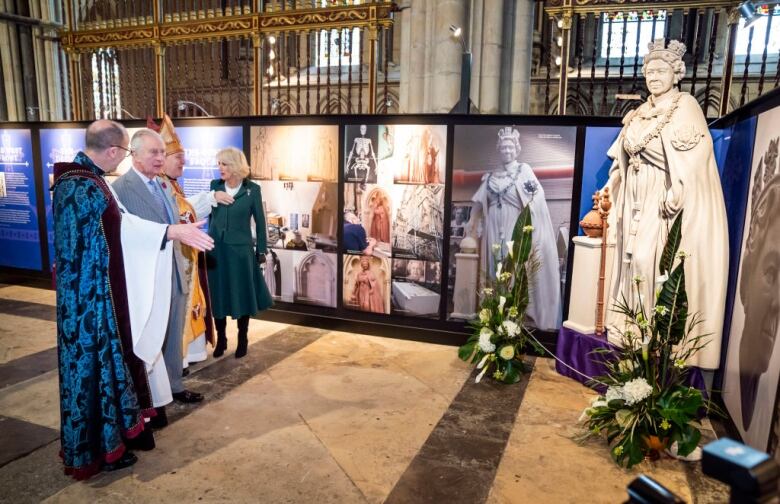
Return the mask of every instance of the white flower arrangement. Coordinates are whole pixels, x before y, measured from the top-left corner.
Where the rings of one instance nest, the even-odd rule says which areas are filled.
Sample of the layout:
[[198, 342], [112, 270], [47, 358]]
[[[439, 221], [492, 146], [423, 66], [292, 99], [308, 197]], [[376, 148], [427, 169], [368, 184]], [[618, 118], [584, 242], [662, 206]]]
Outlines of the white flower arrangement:
[[521, 328], [516, 322], [509, 320], [505, 320], [501, 325], [505, 334], [510, 338], [514, 338], [521, 334]]
[[644, 378], [640, 377], [629, 381], [624, 384], [621, 391], [626, 404], [630, 406], [638, 403], [649, 397], [653, 390], [653, 388]]
[[[528, 303], [530, 277], [535, 270], [536, 262], [532, 255], [532, 233], [530, 207], [526, 206], [515, 224], [511, 238], [491, 246], [496, 265], [495, 272], [486, 279], [488, 286], [481, 291], [480, 306], [477, 319], [470, 322], [474, 330], [471, 336], [458, 352], [461, 359], [475, 364], [479, 372], [476, 378], [477, 383], [487, 374], [494, 379], [508, 384], [517, 382], [525, 371], [524, 357], [526, 344], [530, 343], [529, 332], [523, 325]], [[508, 250], [508, 254], [502, 254], [502, 250]]]
[[491, 338], [494, 334], [493, 331], [486, 327], [481, 330], [479, 337], [478, 343], [479, 347], [483, 352], [487, 353], [491, 353], [495, 352], [496, 348], [495, 344], [491, 343]]

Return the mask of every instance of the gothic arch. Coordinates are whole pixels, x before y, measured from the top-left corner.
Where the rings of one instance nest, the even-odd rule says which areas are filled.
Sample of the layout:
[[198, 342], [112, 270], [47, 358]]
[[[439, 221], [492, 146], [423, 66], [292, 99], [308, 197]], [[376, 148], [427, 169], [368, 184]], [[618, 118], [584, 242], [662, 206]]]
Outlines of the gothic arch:
[[307, 254], [295, 268], [295, 280], [296, 284], [295, 295], [295, 300], [329, 307], [336, 307], [336, 267], [330, 259], [320, 251], [314, 251]]
[[342, 94], [337, 91], [331, 90], [331, 92], [320, 105], [320, 114], [330, 114], [343, 113], [353, 113], [351, 105]]

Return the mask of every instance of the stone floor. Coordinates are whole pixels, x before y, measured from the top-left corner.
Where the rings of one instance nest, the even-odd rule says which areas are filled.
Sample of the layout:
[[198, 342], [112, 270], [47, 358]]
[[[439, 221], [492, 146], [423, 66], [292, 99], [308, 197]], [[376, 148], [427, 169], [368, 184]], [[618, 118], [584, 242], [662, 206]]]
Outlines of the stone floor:
[[[189, 388], [206, 394], [206, 401], [196, 406], [169, 405], [170, 426], [156, 433], [157, 449], [139, 454], [136, 466], [78, 483], [64, 476], [58, 456], [59, 440], [54, 294], [50, 290], [0, 283], [0, 502], [176, 502], [349, 503], [356, 502], [507, 503], [624, 502], [626, 485], [640, 473], [648, 474], [690, 502], [727, 502], [726, 489], [701, 475], [699, 466], [669, 459], [644, 463], [629, 472], [613, 465], [603, 439], [577, 443], [577, 418], [594, 393], [580, 384], [556, 374], [550, 359], [528, 359], [533, 371], [514, 387], [474, 382], [470, 367], [457, 359], [454, 347], [252, 320], [250, 326], [249, 356], [238, 361], [231, 354], [196, 365], [185, 382]], [[235, 348], [235, 326], [229, 334], [230, 352]]]

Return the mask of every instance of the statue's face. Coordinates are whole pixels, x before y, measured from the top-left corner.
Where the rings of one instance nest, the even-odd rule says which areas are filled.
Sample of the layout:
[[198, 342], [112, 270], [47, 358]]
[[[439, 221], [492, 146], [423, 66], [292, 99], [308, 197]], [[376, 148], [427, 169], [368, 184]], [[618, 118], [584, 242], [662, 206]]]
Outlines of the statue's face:
[[745, 322], [740, 347], [740, 370], [742, 374], [757, 376], [767, 371], [777, 336], [780, 317], [780, 250], [777, 245], [780, 241], [780, 219], [772, 219], [769, 228], [757, 248], [746, 257], [747, 267], [743, 268], [743, 276], [741, 280], [745, 287], [742, 291], [742, 301], [745, 308]]
[[182, 176], [185, 160], [185, 156], [183, 152], [178, 152], [166, 156], [163, 168], [163, 172], [170, 177], [174, 178], [178, 178]]
[[515, 160], [517, 156], [517, 150], [515, 145], [512, 141], [507, 140], [500, 142], [499, 148], [499, 152], [503, 163], [509, 163]]
[[365, 271], [369, 269], [370, 267], [370, 263], [368, 259], [366, 258], [361, 258], [361, 259], [360, 263], [363, 270]]
[[670, 91], [676, 82], [676, 77], [672, 66], [664, 61], [659, 59], [654, 59], [648, 63], [645, 69], [645, 75], [647, 87], [650, 92], [653, 96], [660, 96]]

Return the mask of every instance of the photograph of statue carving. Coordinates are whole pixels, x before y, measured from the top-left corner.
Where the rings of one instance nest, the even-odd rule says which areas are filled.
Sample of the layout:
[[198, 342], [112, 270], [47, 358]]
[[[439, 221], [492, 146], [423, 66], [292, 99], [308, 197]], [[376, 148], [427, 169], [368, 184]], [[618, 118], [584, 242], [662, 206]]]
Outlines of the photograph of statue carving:
[[395, 145], [395, 138], [393, 132], [395, 125], [380, 125], [378, 129], [380, 141], [379, 144], [379, 161], [383, 160], [393, 156]]
[[343, 288], [344, 304], [346, 308], [363, 311], [388, 314], [390, 310], [390, 304], [389, 291], [391, 274], [390, 269], [390, 260], [365, 255], [359, 256], [344, 255], [344, 263]]
[[751, 185], [743, 235], [742, 250], [731, 322], [723, 388], [723, 399], [744, 441], [759, 450], [767, 450], [773, 418], [777, 415], [777, 393], [780, 374], [780, 347], [777, 343], [780, 326], [780, 196], [780, 139], [776, 126], [780, 120], [780, 107], [759, 115], [754, 146]]
[[453, 188], [451, 228], [458, 231], [455, 240], [458, 245], [465, 239], [475, 253], [455, 254], [450, 265], [449, 313], [462, 319], [475, 315], [476, 296], [458, 295], [459, 290], [474, 290], [474, 284], [484, 286], [487, 278], [494, 277], [496, 267], [493, 247], [497, 248], [497, 256], [500, 260], [507, 252], [507, 244], [518, 216], [526, 206], [530, 206], [533, 225], [533, 245], [539, 268], [532, 281], [528, 323], [539, 329], [553, 330], [560, 326], [562, 292], [561, 271], [566, 265], [565, 246], [560, 253], [557, 242], [560, 236], [568, 237], [570, 216], [576, 130], [570, 127], [518, 126], [459, 126], [455, 128]]
[[393, 201], [390, 193], [378, 185], [357, 183], [344, 183], [344, 212], [345, 218], [343, 251], [349, 253], [361, 253], [386, 257], [390, 257], [391, 228], [390, 224], [393, 208]]
[[273, 180], [273, 174], [271, 162], [272, 148], [269, 141], [268, 134], [268, 127], [263, 126], [251, 127], [250, 133], [251, 137], [251, 152], [250, 157], [251, 161], [250, 172], [250, 177], [257, 180]]
[[338, 125], [296, 125], [294, 126], [251, 126], [250, 131], [250, 177], [258, 180], [332, 182], [337, 182], [338, 146]]
[[263, 275], [269, 290], [274, 299], [277, 299], [281, 297], [281, 271], [280, 262], [277, 254], [273, 249], [269, 248], [266, 257], [266, 261], [260, 266], [263, 270]]
[[[444, 182], [444, 157], [446, 149], [446, 126], [438, 125], [395, 125], [390, 138], [380, 138], [380, 152], [392, 152], [380, 162], [380, 168], [384, 171], [386, 166], [388, 171], [394, 174], [393, 181], [398, 184], [439, 184]], [[392, 146], [385, 145], [389, 140], [393, 142]]]
[[345, 180], [348, 182], [377, 183], [377, 169], [378, 163], [374, 145], [377, 145], [377, 126], [368, 126], [364, 124], [357, 126], [351, 125], [346, 127], [346, 133], [348, 154], [345, 164]]
[[[724, 199], [713, 150], [713, 144], [702, 109], [694, 97], [678, 90], [677, 83], [686, 73], [682, 58], [686, 50], [685, 45], [672, 39], [667, 46], [662, 38], [648, 44], [649, 51], [644, 58], [643, 70], [649, 93], [647, 101], [625, 116], [621, 132], [607, 154], [613, 161], [605, 188], [609, 188], [614, 204], [608, 219], [608, 240], [615, 243], [611, 280], [605, 295], [607, 302], [605, 313], [607, 331], [611, 341], [619, 344], [620, 338], [615, 335], [625, 327], [623, 317], [613, 310], [615, 304], [624, 298], [630, 307], [643, 304], [646, 313], [654, 306], [657, 268], [669, 227], [683, 209], [681, 249], [694, 258], [685, 262], [688, 314], [698, 313], [702, 320], [692, 335], [709, 335], [698, 343], [708, 343], [688, 364], [710, 369], [718, 368], [728, 270], [728, 234]], [[632, 280], [642, 278], [640, 298]]]

